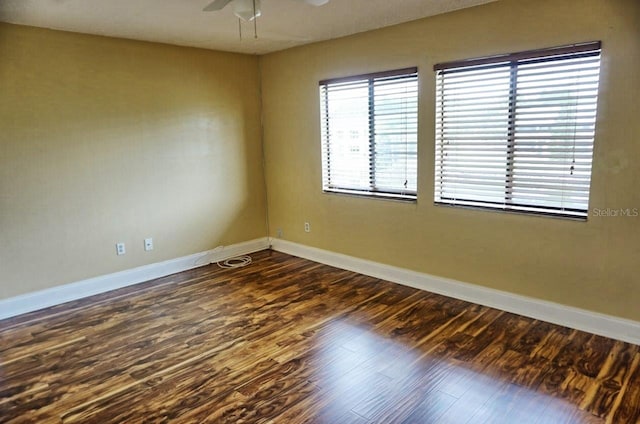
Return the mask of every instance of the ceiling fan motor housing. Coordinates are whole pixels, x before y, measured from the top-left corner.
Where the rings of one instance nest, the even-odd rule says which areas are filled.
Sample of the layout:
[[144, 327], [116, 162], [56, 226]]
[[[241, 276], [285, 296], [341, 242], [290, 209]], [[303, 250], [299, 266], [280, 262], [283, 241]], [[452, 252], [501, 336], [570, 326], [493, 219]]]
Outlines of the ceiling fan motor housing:
[[260, 16], [261, 16], [261, 4], [260, 0], [234, 0], [232, 4], [233, 6], [234, 14], [239, 18], [247, 22], [251, 21]]

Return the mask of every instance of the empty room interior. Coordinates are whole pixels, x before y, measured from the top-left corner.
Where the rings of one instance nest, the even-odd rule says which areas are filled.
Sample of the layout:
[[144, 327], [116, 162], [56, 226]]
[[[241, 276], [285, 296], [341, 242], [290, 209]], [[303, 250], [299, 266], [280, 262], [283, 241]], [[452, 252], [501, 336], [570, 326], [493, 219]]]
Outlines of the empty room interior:
[[532, 423], [640, 423], [640, 2], [636, 0], [136, 0], [0, 0], [0, 423]]

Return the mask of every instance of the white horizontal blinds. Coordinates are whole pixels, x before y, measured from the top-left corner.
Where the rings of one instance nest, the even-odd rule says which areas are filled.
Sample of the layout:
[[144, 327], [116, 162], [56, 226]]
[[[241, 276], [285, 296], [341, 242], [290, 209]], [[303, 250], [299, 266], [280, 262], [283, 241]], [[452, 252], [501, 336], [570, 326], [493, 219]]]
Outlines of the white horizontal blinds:
[[415, 198], [417, 173], [417, 68], [399, 70], [320, 82], [323, 170], [323, 189], [327, 191], [350, 192], [358, 194], [388, 195], [399, 197]]
[[417, 187], [417, 128], [418, 88], [417, 73], [403, 76], [376, 79], [372, 80], [373, 93], [373, 135], [372, 139], [374, 187], [379, 191], [406, 194], [415, 194]]
[[436, 134], [436, 201], [465, 204], [504, 204], [507, 162], [510, 86], [510, 65], [473, 67], [444, 71], [437, 73]]
[[531, 205], [538, 208], [555, 210], [576, 216], [586, 216], [588, 207], [599, 76], [600, 55], [599, 50], [588, 54], [583, 53], [574, 58], [567, 56], [540, 62], [521, 61], [518, 66], [515, 118], [515, 146], [513, 158], [513, 173], [511, 177], [511, 203], [523, 206]]
[[368, 81], [363, 80], [321, 86], [323, 138], [323, 188], [328, 189], [340, 189], [369, 190], [370, 186], [369, 116]]
[[575, 46], [529, 52], [491, 58], [466, 61], [454, 64], [437, 65], [436, 146], [436, 171], [435, 202], [578, 217], [587, 217], [599, 74], [600, 42]]

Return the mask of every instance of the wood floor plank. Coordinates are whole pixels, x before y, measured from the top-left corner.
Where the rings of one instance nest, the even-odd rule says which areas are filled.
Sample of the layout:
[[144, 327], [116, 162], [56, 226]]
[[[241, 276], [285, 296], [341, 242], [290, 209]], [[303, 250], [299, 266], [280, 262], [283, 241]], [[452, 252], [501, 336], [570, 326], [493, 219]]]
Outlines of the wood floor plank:
[[621, 389], [619, 394], [613, 403], [611, 410], [607, 415], [607, 423], [632, 422], [640, 423], [640, 405], [638, 401], [640, 398], [640, 353], [636, 352], [634, 359], [630, 368], [631, 372], [628, 379]]
[[640, 347], [418, 290], [276, 252], [264, 251], [253, 254], [253, 263], [246, 268], [224, 269], [211, 265], [16, 317], [0, 322], [0, 423], [131, 423], [154, 422], [193, 423], [478, 423], [638, 423], [640, 419]]

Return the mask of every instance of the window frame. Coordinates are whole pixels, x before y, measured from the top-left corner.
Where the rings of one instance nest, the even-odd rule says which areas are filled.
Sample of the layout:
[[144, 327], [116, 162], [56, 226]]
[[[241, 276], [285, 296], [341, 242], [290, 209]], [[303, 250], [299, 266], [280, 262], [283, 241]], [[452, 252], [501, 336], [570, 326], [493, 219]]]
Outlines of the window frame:
[[[343, 194], [374, 199], [397, 200], [411, 202], [417, 202], [417, 187], [418, 137], [419, 105], [419, 82], [418, 67], [409, 67], [393, 70], [326, 79], [319, 81], [321, 139], [322, 187], [323, 193], [334, 194]], [[376, 167], [375, 148], [376, 142], [375, 125], [376, 115], [374, 111], [375, 97], [374, 87], [376, 82], [388, 80], [392, 81], [397, 80], [414, 80], [416, 85], [415, 98], [415, 112], [408, 112], [403, 115], [404, 119], [408, 116], [415, 119], [415, 151], [409, 152], [409, 156], [405, 156], [405, 162], [411, 155], [415, 156], [415, 189], [385, 188], [380, 189], [376, 184]], [[368, 128], [368, 158], [369, 185], [367, 189], [335, 185], [331, 186], [330, 137], [330, 123], [328, 91], [330, 86], [336, 84], [355, 83], [367, 81], [368, 93], [366, 97], [368, 104], [367, 116]], [[411, 132], [407, 132], [402, 135], [411, 134]]]
[[[588, 219], [593, 171], [593, 149], [595, 145], [595, 130], [597, 122], [597, 100], [600, 93], [599, 76], [597, 80], [597, 89], [594, 102], [593, 131], [590, 147], [588, 186], [586, 193], [587, 198], [585, 208], [561, 208], [533, 203], [525, 204], [513, 203], [509, 193], [513, 188], [515, 175], [513, 169], [515, 159], [514, 151], [518, 144], [516, 134], [516, 111], [519, 106], [517, 91], [518, 84], [517, 77], [518, 67], [528, 65], [554, 61], [594, 57], [598, 57], [598, 76], [601, 63], [601, 40], [584, 43], [477, 58], [435, 64], [436, 86], [442, 71], [449, 73], [484, 70], [500, 67], [508, 67], [510, 71], [509, 83], [508, 108], [509, 117], [506, 126], [507, 136], [504, 193], [504, 203], [500, 203], [467, 198], [444, 199], [442, 195], [444, 191], [443, 173], [445, 168], [444, 161], [445, 153], [438, 148], [443, 149], [444, 129], [442, 125], [438, 130], [438, 119], [444, 119], [444, 108], [437, 106], [445, 92], [437, 88], [435, 97], [436, 107], [435, 164], [434, 205], [445, 206], [547, 216], [585, 221]], [[575, 117], [573, 122], [577, 122], [579, 118]], [[574, 128], [574, 142], [576, 136]]]

